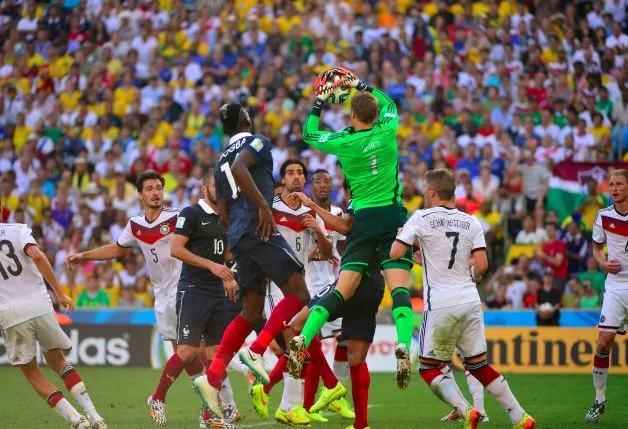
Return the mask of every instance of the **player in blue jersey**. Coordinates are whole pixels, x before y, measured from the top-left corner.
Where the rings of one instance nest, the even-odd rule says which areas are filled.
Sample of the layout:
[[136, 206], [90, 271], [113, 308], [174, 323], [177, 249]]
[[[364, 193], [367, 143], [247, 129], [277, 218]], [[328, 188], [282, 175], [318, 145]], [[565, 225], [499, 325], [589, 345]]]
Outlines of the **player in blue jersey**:
[[206, 371], [207, 377], [198, 377], [194, 382], [196, 389], [207, 407], [217, 416], [222, 417], [218, 401], [218, 392], [226, 373], [225, 369], [263, 315], [267, 278], [278, 284], [285, 297], [275, 307], [266, 324], [251, 347], [240, 351], [239, 356], [243, 363], [248, 366], [261, 382], [268, 383], [269, 379], [263, 367], [262, 355], [271, 341], [284, 330], [286, 325], [309, 301], [310, 297], [307, 289], [302, 265], [289, 245], [277, 231], [271, 208], [274, 195], [273, 164], [270, 142], [264, 136], [251, 134], [252, 124], [248, 113], [238, 104], [228, 104], [221, 107], [220, 116], [224, 131], [230, 138], [229, 145], [218, 161], [215, 175], [217, 200], [221, 219], [228, 228], [229, 244], [237, 266], [237, 279], [243, 303], [242, 313], [233, 320], [225, 332], [214, 359]]

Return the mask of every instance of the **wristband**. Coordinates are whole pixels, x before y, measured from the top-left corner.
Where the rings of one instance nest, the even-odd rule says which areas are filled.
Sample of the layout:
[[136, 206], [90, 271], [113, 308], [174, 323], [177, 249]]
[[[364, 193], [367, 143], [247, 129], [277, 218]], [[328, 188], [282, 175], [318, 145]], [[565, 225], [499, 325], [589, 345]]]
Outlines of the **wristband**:
[[313, 115], [320, 116], [321, 113], [324, 105], [324, 103], [322, 100], [318, 99], [316, 99], [313, 104], [311, 111], [312, 116]]
[[356, 87], [357, 90], [360, 91], [364, 91], [368, 90], [368, 85], [365, 83], [361, 81], [359, 81]]

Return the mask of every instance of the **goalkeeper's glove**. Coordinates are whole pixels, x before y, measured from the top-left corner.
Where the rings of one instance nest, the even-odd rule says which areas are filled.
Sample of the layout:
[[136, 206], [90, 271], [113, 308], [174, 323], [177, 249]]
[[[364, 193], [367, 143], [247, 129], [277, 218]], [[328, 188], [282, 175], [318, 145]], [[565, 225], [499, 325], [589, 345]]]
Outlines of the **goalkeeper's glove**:
[[337, 67], [337, 70], [345, 74], [347, 76], [342, 80], [342, 85], [345, 86], [345, 85], [350, 87], [355, 88], [359, 91], [363, 91], [367, 89], [367, 85], [359, 79], [355, 73], [350, 70], [343, 67]]

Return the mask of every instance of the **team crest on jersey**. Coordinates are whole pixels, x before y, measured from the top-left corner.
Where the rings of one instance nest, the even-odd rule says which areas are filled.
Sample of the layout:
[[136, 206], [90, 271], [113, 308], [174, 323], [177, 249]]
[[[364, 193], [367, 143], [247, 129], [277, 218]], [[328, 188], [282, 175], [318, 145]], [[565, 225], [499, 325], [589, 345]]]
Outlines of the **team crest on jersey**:
[[162, 235], [167, 235], [170, 231], [170, 227], [166, 224], [164, 224], [160, 226], [160, 231]]
[[606, 319], [607, 318], [603, 315], [601, 315], [600, 318], [600, 323], [604, 323]]
[[263, 143], [261, 140], [257, 139], [256, 139], [249, 145], [252, 147], [258, 152], [263, 148]]

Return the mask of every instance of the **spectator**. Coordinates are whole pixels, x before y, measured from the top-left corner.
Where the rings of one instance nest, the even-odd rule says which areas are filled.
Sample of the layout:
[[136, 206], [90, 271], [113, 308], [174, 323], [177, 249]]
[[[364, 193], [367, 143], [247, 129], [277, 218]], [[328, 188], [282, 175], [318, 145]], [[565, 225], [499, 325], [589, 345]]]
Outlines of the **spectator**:
[[528, 212], [533, 212], [539, 205], [543, 205], [544, 199], [547, 191], [549, 174], [546, 168], [537, 163], [532, 151], [526, 150], [524, 153], [524, 162], [520, 167], [523, 180], [523, 189], [526, 200], [526, 207]]
[[482, 161], [480, 168], [480, 175], [472, 179], [473, 192], [482, 196], [483, 199], [493, 200], [499, 187], [499, 179], [491, 173], [491, 164], [487, 161]]
[[488, 296], [485, 300], [487, 309], [509, 309], [513, 307], [507, 298], [507, 285], [505, 281], [500, 281], [497, 289], [495, 293]]
[[526, 244], [539, 245], [546, 242], [548, 238], [546, 230], [539, 226], [535, 226], [535, 219], [529, 215], [524, 218], [523, 223], [523, 228], [517, 235], [515, 241], [516, 244]]
[[548, 268], [543, 275], [543, 283], [537, 294], [537, 302], [536, 306], [537, 310], [537, 326], [558, 326], [560, 319], [561, 298], [562, 300], [561, 291], [554, 286], [554, 271]]
[[581, 272], [578, 276], [579, 281], [582, 283], [586, 280], [590, 281], [593, 289], [595, 290], [597, 294], [602, 294], [604, 291], [604, 286], [606, 275], [598, 269], [597, 263], [592, 256], [587, 258], [586, 265], [586, 272]]
[[577, 278], [571, 278], [568, 282], [566, 288], [564, 295], [563, 294], [562, 304], [564, 308], [580, 308], [580, 300], [583, 294], [583, 289], [581, 284]]
[[547, 232], [548, 240], [543, 244], [542, 249], [535, 252], [535, 256], [545, 265], [545, 267], [553, 272], [555, 285], [559, 287], [562, 292], [564, 290], [568, 277], [568, 267], [567, 248], [564, 242], [558, 238], [558, 226], [553, 223], [548, 223], [545, 228]]
[[567, 263], [568, 273], [575, 274], [585, 271], [586, 267], [586, 260], [588, 248], [588, 244], [581, 234], [579, 226], [574, 221], [568, 225], [567, 230], [563, 238], [566, 246]]
[[136, 295], [135, 291], [135, 287], [122, 287], [121, 290], [121, 297], [118, 303], [118, 307], [125, 308], [142, 308], [146, 306], [145, 302]]
[[601, 305], [600, 297], [592, 286], [590, 279], [585, 279], [582, 283], [583, 293], [580, 299], [579, 304], [579, 308], [587, 310], [599, 309]]
[[542, 281], [538, 276], [533, 274], [527, 277], [526, 286], [526, 291], [523, 296], [523, 301], [522, 299], [524, 309], [536, 309], [538, 296], [542, 286]]
[[87, 278], [85, 289], [79, 295], [76, 302], [76, 308], [89, 308], [110, 307], [110, 299], [106, 292], [100, 288], [98, 279], [96, 275], [92, 275]]

